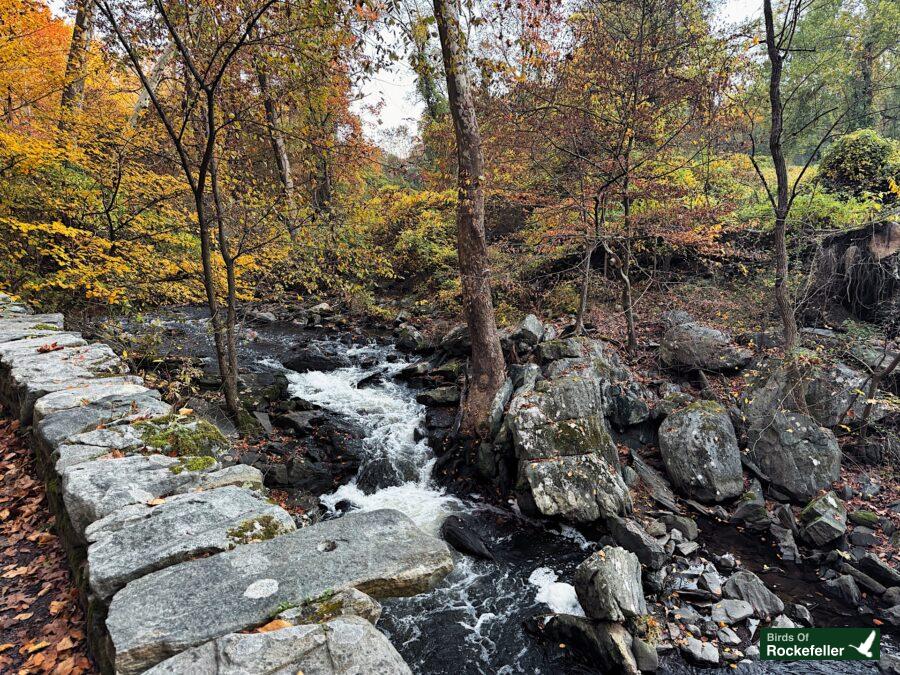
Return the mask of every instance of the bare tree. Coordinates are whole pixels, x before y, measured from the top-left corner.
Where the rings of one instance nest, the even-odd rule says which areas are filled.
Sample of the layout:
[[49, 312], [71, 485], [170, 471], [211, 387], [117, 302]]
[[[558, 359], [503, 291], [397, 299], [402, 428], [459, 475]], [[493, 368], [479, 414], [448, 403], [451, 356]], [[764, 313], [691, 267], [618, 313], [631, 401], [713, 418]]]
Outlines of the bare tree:
[[483, 159], [480, 133], [476, 116], [473, 94], [468, 75], [467, 48], [455, 0], [434, 0], [434, 11], [440, 39], [451, 115], [454, 123], [458, 168], [457, 245], [462, 287], [463, 306], [472, 344], [471, 370], [467, 396], [463, 404], [463, 415], [460, 430], [464, 436], [476, 437], [484, 434], [491, 405], [506, 376], [505, 364], [497, 330], [491, 294], [490, 271], [484, 226]]
[[86, 67], [87, 51], [92, 31], [95, 5], [94, 0], [78, 0], [72, 37], [67, 58], [65, 74], [65, 82], [61, 98], [59, 129], [62, 133], [71, 128], [73, 117], [81, 108], [83, 101]]

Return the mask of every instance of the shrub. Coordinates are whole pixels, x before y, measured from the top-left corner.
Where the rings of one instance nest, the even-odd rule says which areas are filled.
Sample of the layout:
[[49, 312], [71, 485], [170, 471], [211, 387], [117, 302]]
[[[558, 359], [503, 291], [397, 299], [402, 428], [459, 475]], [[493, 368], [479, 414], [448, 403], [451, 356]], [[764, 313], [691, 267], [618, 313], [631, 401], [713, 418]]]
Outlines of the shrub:
[[855, 196], [859, 196], [869, 193], [886, 202], [893, 201], [897, 195], [896, 181], [900, 180], [900, 148], [896, 142], [882, 137], [872, 129], [862, 129], [841, 137], [826, 150], [820, 165], [819, 180], [826, 189], [833, 192]]

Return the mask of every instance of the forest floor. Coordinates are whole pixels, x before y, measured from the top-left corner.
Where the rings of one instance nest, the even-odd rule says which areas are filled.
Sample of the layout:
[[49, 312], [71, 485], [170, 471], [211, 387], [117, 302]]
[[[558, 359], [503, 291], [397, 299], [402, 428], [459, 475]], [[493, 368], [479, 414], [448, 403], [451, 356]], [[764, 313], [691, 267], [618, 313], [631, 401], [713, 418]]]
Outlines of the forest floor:
[[19, 431], [19, 422], [0, 417], [0, 552], [0, 673], [50, 673], [57, 675], [75, 675], [97, 672], [87, 654], [85, 617], [62, 543], [53, 531], [55, 519], [49, 509], [43, 482], [38, 474], [33, 454]]

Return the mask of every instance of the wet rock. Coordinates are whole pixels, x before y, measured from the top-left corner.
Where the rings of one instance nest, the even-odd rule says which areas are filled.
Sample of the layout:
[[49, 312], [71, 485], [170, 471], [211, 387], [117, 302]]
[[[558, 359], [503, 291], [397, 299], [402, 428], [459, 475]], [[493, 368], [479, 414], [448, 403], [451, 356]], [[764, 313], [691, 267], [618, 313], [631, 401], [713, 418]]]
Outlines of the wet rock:
[[778, 596], [771, 592], [759, 578], [751, 572], [746, 570], [735, 573], [727, 580], [723, 587], [723, 592], [726, 598], [745, 600], [752, 606], [756, 616], [762, 619], [770, 618], [781, 614], [784, 610], [784, 604]]
[[853, 529], [849, 536], [850, 543], [855, 546], [866, 547], [876, 546], [879, 542], [878, 538], [874, 535], [874, 530], [864, 527], [858, 526]]
[[622, 547], [636, 554], [641, 563], [652, 570], [657, 570], [663, 567], [670, 557], [657, 540], [650, 536], [638, 522], [630, 518], [608, 517], [606, 523], [614, 540]]
[[411, 675], [411, 671], [386, 637], [364, 618], [352, 616], [342, 616], [321, 624], [307, 624], [264, 633], [230, 634], [185, 651], [146, 671], [146, 675], [181, 675], [185, 673], [202, 673], [210, 675], [226, 675], [232, 673], [244, 673], [248, 675], [265, 675], [269, 673], [303, 672], [307, 675], [347, 675], [351, 673], [396, 673], [400, 675]]
[[693, 370], [698, 369], [711, 372], [722, 372], [735, 370], [747, 366], [752, 356], [749, 350], [736, 346], [729, 335], [718, 330], [693, 322], [676, 325], [666, 331], [660, 343], [659, 356], [663, 364], [672, 368]]
[[731, 522], [742, 522], [752, 529], [762, 531], [769, 527], [770, 521], [766, 507], [762, 487], [757, 479], [751, 481], [749, 489], [743, 494], [736, 504], [733, 512], [730, 517]]
[[330, 372], [337, 369], [351, 366], [350, 360], [344, 355], [336, 351], [326, 351], [320, 346], [316, 344], [311, 344], [307, 346], [295, 348], [295, 354], [283, 362], [284, 368], [300, 373], [315, 371]]
[[814, 621], [812, 616], [808, 609], [804, 605], [797, 603], [787, 603], [785, 607], [785, 613], [797, 623], [804, 626], [810, 627], [814, 626]]
[[380, 457], [364, 464], [357, 477], [357, 487], [365, 494], [371, 494], [383, 488], [401, 485], [406, 482], [406, 478], [392, 461], [386, 457]]
[[641, 565], [636, 555], [622, 548], [606, 546], [600, 551], [596, 552], [579, 565], [576, 571], [574, 584], [579, 601], [588, 616], [595, 619], [619, 622], [646, 614], [647, 608], [644, 599], [641, 578]]
[[545, 516], [557, 516], [572, 522], [591, 522], [606, 517], [624, 514], [631, 511], [631, 498], [628, 490], [615, 468], [597, 454], [582, 454], [541, 461], [529, 461], [524, 464], [524, 477], [531, 496], [538, 511]]
[[443, 539], [459, 552], [478, 558], [494, 560], [494, 556], [483, 541], [474, 530], [471, 525], [458, 516], [449, 516], [441, 525], [440, 534]]
[[710, 642], [703, 642], [692, 636], [688, 636], [680, 646], [681, 652], [691, 661], [699, 665], [718, 665], [719, 661], [719, 653], [717, 648]]
[[793, 534], [789, 529], [774, 524], [770, 524], [770, 531], [774, 538], [779, 551], [781, 559], [787, 562], [799, 563], [802, 558]]
[[750, 617], [754, 614], [754, 610], [750, 603], [744, 600], [726, 599], [718, 602], [712, 606], [711, 613], [711, 620], [717, 624], [724, 623], [730, 625], [738, 623]]
[[652, 645], [637, 637], [633, 637], [632, 646], [632, 651], [637, 666], [640, 671], [654, 673], [659, 669], [659, 657], [657, 651]]
[[295, 525], [290, 515], [281, 508], [242, 488], [230, 486], [204, 492], [173, 496], [156, 506], [133, 504], [122, 508], [88, 526], [84, 535], [90, 544], [88, 551], [88, 577], [91, 588], [101, 598], [108, 598], [133, 579], [202, 554], [228, 550], [239, 544], [266, 539], [294, 530]]
[[446, 333], [439, 341], [439, 348], [443, 351], [451, 355], [462, 356], [468, 355], [471, 350], [471, 337], [468, 328], [464, 323], [456, 326]]
[[764, 420], [754, 419], [748, 431], [748, 445], [751, 459], [768, 475], [773, 485], [793, 499], [806, 501], [839, 478], [841, 453], [834, 435], [830, 430], [819, 427], [817, 423], [807, 416], [793, 413], [776, 412], [773, 417], [770, 411]]
[[140, 672], [181, 651], [225, 635], [263, 624], [289, 603], [298, 604], [327, 592], [353, 587], [376, 598], [413, 594], [430, 589], [454, 567], [446, 544], [420, 531], [409, 518], [392, 509], [353, 513], [265, 541], [171, 567], [134, 580], [112, 598], [106, 623], [115, 652], [115, 668], [125, 675]]
[[551, 616], [544, 627], [544, 634], [555, 642], [569, 645], [604, 672], [622, 673], [626, 675], [637, 675], [639, 671], [632, 649], [632, 637], [621, 624], [593, 621], [584, 617], [562, 614]]
[[854, 607], [859, 605], [862, 599], [860, 591], [853, 577], [849, 575], [842, 575], [834, 579], [825, 581], [823, 585], [825, 592], [833, 597], [837, 598]]
[[432, 406], [448, 406], [458, 404], [460, 400], [460, 390], [456, 385], [450, 385], [436, 388], [421, 392], [416, 396], [416, 400], [422, 404]]
[[676, 488], [691, 497], [703, 502], [720, 501], [738, 496], [743, 490], [743, 478], [740, 455], [734, 430], [725, 408], [715, 402], [695, 402], [667, 417], [660, 427], [659, 434], [660, 451], [669, 476]]
[[885, 562], [873, 553], [865, 553], [859, 561], [857, 566], [862, 571], [872, 577], [886, 586], [900, 586], [900, 572], [894, 567]]
[[801, 530], [803, 537], [815, 546], [821, 546], [841, 537], [846, 529], [846, 508], [833, 492], [829, 492], [821, 497], [812, 500], [801, 512], [800, 516]]
[[544, 326], [536, 316], [529, 313], [515, 329], [510, 336], [511, 340], [518, 343], [523, 343], [529, 346], [536, 346], [541, 340], [544, 333]]
[[698, 535], [698, 528], [696, 522], [691, 518], [674, 514], [664, 514], [659, 518], [669, 529], [676, 530], [682, 533], [687, 540], [692, 541], [696, 539]]

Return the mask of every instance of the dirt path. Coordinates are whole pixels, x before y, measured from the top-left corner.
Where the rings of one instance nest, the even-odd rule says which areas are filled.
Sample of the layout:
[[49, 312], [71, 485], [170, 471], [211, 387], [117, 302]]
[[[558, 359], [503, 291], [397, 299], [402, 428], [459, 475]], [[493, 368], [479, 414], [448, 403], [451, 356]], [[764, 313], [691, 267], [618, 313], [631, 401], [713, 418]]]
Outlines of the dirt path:
[[86, 652], [84, 616], [61, 542], [53, 532], [54, 518], [49, 510], [43, 484], [38, 475], [32, 453], [18, 433], [18, 423], [0, 416], [0, 673], [50, 673], [64, 675], [97, 672]]

